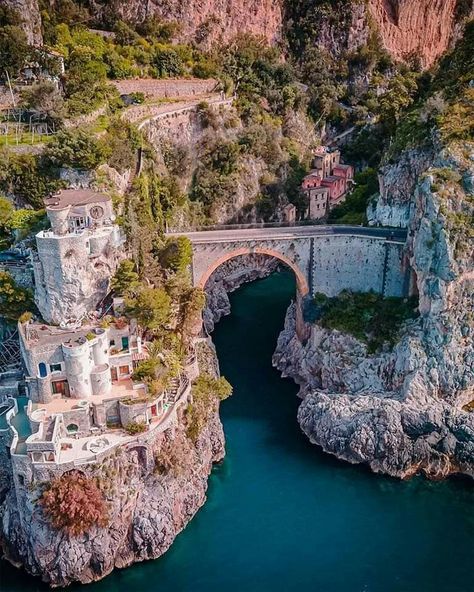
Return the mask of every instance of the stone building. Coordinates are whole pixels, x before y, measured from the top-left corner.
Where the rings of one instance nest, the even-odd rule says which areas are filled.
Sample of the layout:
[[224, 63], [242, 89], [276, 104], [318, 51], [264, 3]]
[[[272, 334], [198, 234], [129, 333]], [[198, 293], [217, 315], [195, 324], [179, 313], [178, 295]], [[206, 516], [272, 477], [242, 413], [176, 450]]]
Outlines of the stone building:
[[325, 187], [320, 187], [312, 189], [308, 190], [309, 202], [309, 210], [308, 215], [309, 219], [317, 220], [325, 217], [329, 210], [330, 196], [329, 192], [329, 188]]
[[330, 207], [337, 205], [343, 201], [347, 190], [347, 185], [346, 180], [342, 177], [332, 175], [322, 180], [321, 185], [327, 188], [329, 192], [329, 197]]
[[94, 310], [98, 303], [108, 293], [109, 281], [124, 253], [124, 237], [116, 222], [110, 197], [87, 189], [74, 190], [70, 189], [60, 192], [45, 200], [46, 212], [51, 225], [51, 229], [39, 232], [36, 236], [37, 253], [34, 257], [33, 262], [35, 281], [35, 301], [45, 321], [65, 326], [79, 321], [89, 312]]
[[352, 184], [354, 171], [351, 165], [342, 164], [340, 161], [340, 152], [337, 150], [330, 150], [326, 147], [320, 145], [315, 152], [313, 162], [313, 168], [309, 174], [304, 177], [301, 187], [301, 191], [306, 195], [309, 204], [308, 211], [308, 215], [310, 219], [320, 219], [325, 217], [330, 209], [343, 202], [351, 182]]
[[314, 151], [313, 165], [313, 169], [318, 173], [321, 178], [327, 177], [333, 174], [333, 170], [340, 162], [340, 150], [330, 150], [324, 146], [320, 146]]
[[136, 324], [132, 322], [128, 324], [120, 319], [106, 327], [86, 325], [77, 330], [69, 330], [30, 321], [19, 325], [20, 349], [26, 372], [26, 380], [29, 398], [34, 402], [47, 403], [62, 397], [77, 399], [109, 395], [113, 390], [114, 385], [127, 385], [138, 362], [147, 357], [141, 338], [136, 329]]
[[294, 224], [296, 221], [296, 206], [290, 203], [283, 207], [283, 219], [284, 223], [290, 224]]

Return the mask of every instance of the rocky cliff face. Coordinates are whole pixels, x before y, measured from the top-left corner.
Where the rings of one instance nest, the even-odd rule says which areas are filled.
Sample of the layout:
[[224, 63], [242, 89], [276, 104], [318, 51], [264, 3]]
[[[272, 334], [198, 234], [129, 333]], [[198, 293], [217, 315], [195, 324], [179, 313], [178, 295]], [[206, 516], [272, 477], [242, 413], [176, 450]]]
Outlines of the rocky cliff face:
[[[6, 557], [12, 562], [24, 566], [28, 571], [54, 586], [64, 586], [76, 581], [87, 583], [100, 579], [116, 568], [123, 568], [135, 562], [159, 557], [169, 548], [177, 535], [188, 523], [205, 501], [208, 477], [213, 463], [221, 460], [224, 455], [224, 437], [222, 427], [216, 411], [194, 445], [186, 438], [182, 424], [168, 430], [144, 446], [139, 444], [120, 449], [100, 462], [79, 467], [89, 476], [95, 477], [108, 503], [108, 526], [77, 537], [70, 537], [52, 529], [35, 502], [41, 482], [48, 481], [52, 476], [47, 469], [35, 475], [35, 482], [24, 497], [16, 497], [12, 488], [0, 509], [2, 520], [1, 540]], [[177, 450], [182, 457], [170, 470], [164, 471], [159, 467], [164, 450]]]
[[457, 29], [457, 10], [458, 0], [369, 0], [369, 8], [382, 38], [383, 44], [392, 56], [398, 59], [404, 59], [410, 56], [419, 58], [423, 66], [427, 67], [433, 64], [436, 60], [449, 46]]
[[266, 277], [278, 269], [279, 262], [275, 259], [271, 258], [264, 255], [254, 254], [250, 255], [240, 256], [230, 260], [220, 266], [210, 278], [206, 286], [206, 307], [203, 314], [204, 325], [207, 332], [209, 333], [213, 331], [216, 323], [224, 316], [230, 314], [231, 310], [229, 298], [228, 294], [234, 291], [244, 284], [258, 279]]
[[38, 0], [2, 0], [2, 5], [10, 8], [18, 12], [22, 19], [25, 32], [29, 43], [33, 45], [42, 45], [41, 21], [41, 17]]
[[[474, 247], [468, 228], [474, 212], [473, 202], [474, 144], [466, 142], [461, 145], [442, 150], [430, 161], [429, 155], [420, 153], [418, 162], [425, 163], [426, 170], [415, 183], [411, 163], [414, 155], [404, 154], [397, 164], [386, 167], [383, 180], [387, 188], [397, 176], [400, 193], [382, 193], [375, 208], [379, 216], [375, 221], [385, 223], [397, 217], [405, 219], [409, 229], [408, 254], [415, 274], [420, 303], [420, 319], [406, 326], [403, 336], [392, 352], [369, 355], [364, 345], [352, 337], [313, 326], [307, 344], [300, 344], [295, 333], [294, 311], [290, 310], [273, 361], [284, 374], [293, 377], [300, 385], [303, 398], [298, 417], [302, 429], [312, 441], [336, 456], [353, 463], [368, 463], [373, 470], [404, 478], [420, 471], [433, 479], [460, 472], [474, 477], [474, 415], [464, 407], [474, 399], [474, 325], [472, 317], [472, 295], [474, 287]], [[410, 200], [400, 197], [411, 189], [415, 189]]]
[[[192, 0], [186, 4], [178, 0], [169, 0], [165, 2], [158, 0], [134, 0], [130, 2], [124, 2], [120, 0], [114, 0], [107, 10], [125, 20], [133, 22], [142, 22], [147, 16], [156, 15], [163, 19], [176, 22], [180, 27], [179, 36], [181, 40], [196, 41], [205, 46], [209, 46], [215, 43], [227, 42], [240, 33], [245, 32], [264, 37], [271, 45], [281, 39], [282, 8], [280, 0]], [[92, 1], [93, 11], [100, 16], [104, 11], [103, 3]]]

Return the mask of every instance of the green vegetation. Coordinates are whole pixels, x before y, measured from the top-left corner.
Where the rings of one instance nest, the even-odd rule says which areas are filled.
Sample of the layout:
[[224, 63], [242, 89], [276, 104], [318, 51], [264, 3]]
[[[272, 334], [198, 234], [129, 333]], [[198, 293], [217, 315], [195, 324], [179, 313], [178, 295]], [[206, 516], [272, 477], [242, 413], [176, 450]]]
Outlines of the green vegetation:
[[55, 529], [63, 531], [66, 535], [76, 537], [88, 532], [94, 527], [106, 527], [108, 522], [108, 513], [105, 499], [95, 480], [78, 471], [69, 471], [49, 483], [39, 499], [39, 503], [45, 516]]
[[127, 292], [133, 292], [139, 285], [139, 275], [135, 270], [135, 266], [134, 262], [128, 259], [126, 259], [121, 261], [111, 281], [111, 288], [117, 296], [124, 296]]
[[32, 291], [24, 288], [17, 285], [14, 279], [8, 271], [0, 271], [0, 317], [4, 317], [8, 321], [12, 321], [16, 322], [21, 315], [27, 311], [35, 310]]
[[170, 317], [171, 300], [167, 293], [161, 288], [155, 288], [142, 286], [132, 294], [125, 298], [126, 311], [129, 316], [136, 319], [140, 326], [149, 331], [156, 331], [164, 328]]
[[22, 21], [20, 13], [6, 6], [0, 6], [0, 79], [4, 78], [7, 72], [10, 78], [15, 77], [19, 70], [23, 65], [28, 54], [29, 50], [25, 33], [21, 27]]
[[189, 404], [186, 411], [186, 419], [187, 427], [186, 432], [189, 438], [195, 443], [202, 430], [207, 423], [212, 413], [216, 411], [218, 402], [227, 399], [232, 393], [232, 387], [224, 377], [215, 378], [207, 374], [201, 374], [192, 385], [192, 403]]
[[44, 207], [43, 200], [47, 195], [56, 191], [61, 186], [61, 182], [54, 176], [54, 173], [45, 159], [38, 156], [27, 154], [13, 154], [5, 150], [0, 150], [0, 190], [4, 192], [13, 194], [38, 211]]
[[385, 298], [372, 292], [366, 293], [354, 293], [347, 291], [343, 291], [338, 296], [330, 298], [320, 293], [315, 295], [312, 308], [310, 314], [311, 318], [325, 328], [350, 334], [367, 344], [369, 353], [374, 353], [387, 344], [391, 347], [396, 344], [400, 334], [400, 330], [404, 322], [417, 316], [417, 301], [412, 298], [406, 299], [391, 297]]
[[367, 221], [366, 212], [369, 201], [378, 191], [378, 180], [376, 170], [368, 168], [362, 172], [355, 175], [355, 187], [349, 194], [344, 202], [331, 210], [328, 219], [329, 223], [349, 224], [354, 225], [365, 224]]
[[129, 422], [125, 428], [128, 434], [133, 435], [143, 433], [148, 430], [148, 426], [143, 422]]
[[56, 166], [61, 167], [70, 167], [89, 170], [94, 169], [106, 160], [105, 153], [105, 149], [102, 143], [84, 129], [72, 129], [70, 130], [63, 130], [59, 132], [48, 146], [46, 153], [47, 158]]
[[172, 473], [175, 477], [183, 474], [193, 466], [193, 450], [189, 440], [181, 431], [177, 431], [173, 439], [165, 438], [159, 450], [155, 456], [155, 471], [160, 474], [165, 475]]
[[192, 262], [192, 245], [190, 240], [184, 236], [180, 236], [178, 237], [169, 237], [166, 239], [162, 248], [158, 250], [157, 255], [159, 261], [163, 268], [171, 270], [175, 272], [183, 273]]

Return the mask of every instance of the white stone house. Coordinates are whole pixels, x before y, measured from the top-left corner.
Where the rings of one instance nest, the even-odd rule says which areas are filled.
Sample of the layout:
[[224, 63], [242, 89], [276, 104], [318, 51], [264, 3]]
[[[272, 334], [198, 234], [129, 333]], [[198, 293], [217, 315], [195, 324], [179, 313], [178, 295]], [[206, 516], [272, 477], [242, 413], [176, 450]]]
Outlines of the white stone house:
[[52, 229], [39, 232], [36, 236], [37, 253], [32, 260], [35, 279], [35, 301], [46, 322], [65, 326], [76, 323], [85, 317], [88, 312], [93, 311], [108, 292], [110, 280], [120, 260], [124, 255], [124, 236], [115, 220], [112, 203], [110, 197], [88, 189], [75, 190], [69, 189], [60, 192], [45, 200], [46, 211]]

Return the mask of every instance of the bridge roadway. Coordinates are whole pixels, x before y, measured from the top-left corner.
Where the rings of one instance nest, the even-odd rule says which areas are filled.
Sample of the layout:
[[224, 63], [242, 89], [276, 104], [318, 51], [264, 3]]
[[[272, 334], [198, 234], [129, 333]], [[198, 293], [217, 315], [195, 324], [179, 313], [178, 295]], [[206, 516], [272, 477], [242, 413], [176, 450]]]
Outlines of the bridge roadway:
[[320, 236], [346, 235], [379, 238], [402, 244], [406, 243], [407, 229], [340, 225], [302, 225], [300, 226], [258, 227], [244, 228], [240, 227], [223, 229], [205, 230], [177, 233], [167, 233], [168, 236], [174, 236], [183, 235], [188, 237], [193, 244], [204, 244], [256, 240], [287, 240]]

